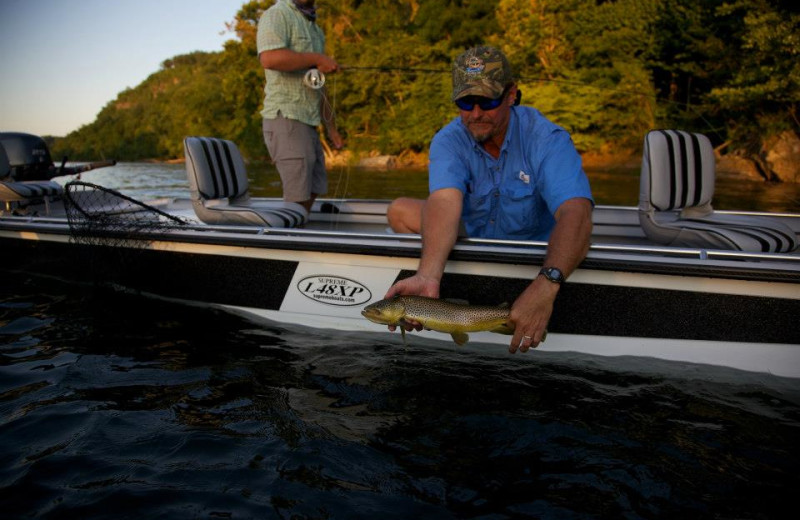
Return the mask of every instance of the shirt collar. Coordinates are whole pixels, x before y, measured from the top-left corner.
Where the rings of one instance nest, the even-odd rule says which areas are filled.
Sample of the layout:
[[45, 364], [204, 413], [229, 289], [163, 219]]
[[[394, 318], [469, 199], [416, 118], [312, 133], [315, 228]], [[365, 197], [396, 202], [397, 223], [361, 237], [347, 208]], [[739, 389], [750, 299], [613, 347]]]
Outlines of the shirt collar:
[[300, 4], [297, 0], [289, 0], [290, 4], [291, 4], [307, 19], [312, 22], [316, 22], [316, 5], [310, 6], [304, 6]]

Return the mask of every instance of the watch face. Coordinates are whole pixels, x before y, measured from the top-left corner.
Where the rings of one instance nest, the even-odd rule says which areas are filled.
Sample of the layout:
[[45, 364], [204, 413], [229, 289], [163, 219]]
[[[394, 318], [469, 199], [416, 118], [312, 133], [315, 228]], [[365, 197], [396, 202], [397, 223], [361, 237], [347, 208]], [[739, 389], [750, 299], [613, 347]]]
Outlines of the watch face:
[[543, 268], [541, 272], [547, 278], [551, 281], [557, 283], [561, 283], [564, 279], [563, 274], [558, 268], [552, 267], [547, 268]]

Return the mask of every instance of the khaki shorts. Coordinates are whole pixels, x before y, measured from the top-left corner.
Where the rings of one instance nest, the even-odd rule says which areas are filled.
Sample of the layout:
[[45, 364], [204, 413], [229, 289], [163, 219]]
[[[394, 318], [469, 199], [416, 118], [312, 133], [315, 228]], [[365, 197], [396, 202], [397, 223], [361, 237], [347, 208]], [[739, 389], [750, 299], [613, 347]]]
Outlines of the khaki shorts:
[[310, 200], [312, 195], [321, 195], [327, 192], [327, 177], [324, 160], [324, 154], [317, 129], [301, 122], [283, 117], [279, 114], [276, 119], [263, 119], [262, 126], [264, 140], [270, 155], [280, 175], [283, 188], [283, 200], [290, 202], [299, 202]]

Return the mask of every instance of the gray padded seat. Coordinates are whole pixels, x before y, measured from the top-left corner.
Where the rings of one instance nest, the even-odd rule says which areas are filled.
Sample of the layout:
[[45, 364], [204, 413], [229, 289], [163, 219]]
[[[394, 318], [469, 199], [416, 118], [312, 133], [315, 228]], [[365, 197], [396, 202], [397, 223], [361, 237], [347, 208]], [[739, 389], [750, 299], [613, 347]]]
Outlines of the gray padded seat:
[[11, 169], [8, 157], [3, 146], [0, 144], [0, 179], [9, 179], [0, 181], [0, 202], [4, 202], [5, 210], [10, 213], [23, 202], [33, 203], [44, 202], [46, 215], [50, 213], [50, 202], [63, 194], [64, 190], [61, 185], [53, 181], [13, 181], [10, 176]]
[[220, 225], [254, 225], [262, 227], [275, 227], [290, 228], [300, 226], [306, 223], [308, 217], [304, 207], [297, 203], [278, 201], [253, 201], [248, 194], [249, 185], [243, 159], [236, 145], [229, 140], [207, 137], [187, 137], [184, 142], [187, 172], [193, 208], [198, 218], [205, 223]]
[[654, 242], [672, 246], [757, 252], [788, 252], [798, 247], [798, 236], [785, 224], [769, 217], [733, 215], [722, 215], [715, 213], [711, 204], [715, 185], [715, 155], [709, 139], [701, 134], [672, 130], [652, 130], [645, 138], [640, 184], [639, 215], [641, 225], [647, 237]]

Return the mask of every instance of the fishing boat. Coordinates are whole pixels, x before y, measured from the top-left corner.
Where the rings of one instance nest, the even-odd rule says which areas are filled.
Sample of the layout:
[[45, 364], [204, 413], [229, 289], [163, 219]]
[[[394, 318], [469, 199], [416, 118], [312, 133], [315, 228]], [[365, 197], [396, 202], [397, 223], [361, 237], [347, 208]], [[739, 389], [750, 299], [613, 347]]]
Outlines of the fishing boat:
[[[363, 307], [383, 298], [392, 283], [415, 272], [421, 249], [420, 235], [392, 233], [386, 218], [387, 200], [318, 199], [308, 215], [299, 205], [275, 199], [249, 197], [246, 167], [234, 143], [217, 138], [189, 137], [184, 141], [189, 192], [183, 197], [140, 201], [101, 186], [77, 181], [38, 191], [34, 180], [24, 197], [6, 185], [0, 186], [0, 200], [5, 205], [0, 216], [1, 267], [6, 274], [33, 273], [101, 284], [163, 298], [214, 306], [286, 327], [299, 326], [373, 333], [383, 341], [401, 342], [400, 337], [361, 317]], [[560, 290], [549, 326], [547, 340], [535, 351], [519, 356], [529, 360], [575, 352], [591, 356], [632, 356], [684, 364], [711, 365], [800, 379], [800, 284], [800, 214], [716, 211], [710, 206], [714, 188], [714, 158], [710, 143], [700, 134], [667, 130], [649, 132], [645, 138], [639, 206], [598, 206], [594, 209], [591, 248], [586, 258]], [[547, 247], [544, 242], [461, 238], [452, 251], [441, 285], [441, 297], [482, 305], [510, 304], [540, 271]], [[469, 348], [505, 350], [509, 336], [483, 332], [470, 335]], [[409, 348], [435, 340], [453, 344], [449, 335], [424, 330], [407, 336]]]

